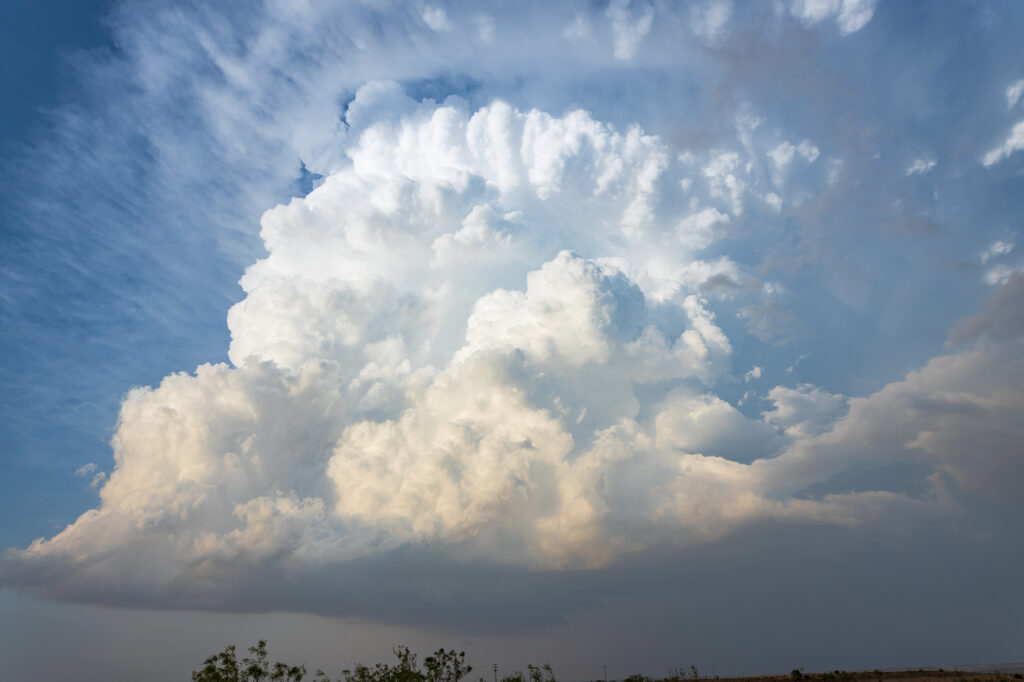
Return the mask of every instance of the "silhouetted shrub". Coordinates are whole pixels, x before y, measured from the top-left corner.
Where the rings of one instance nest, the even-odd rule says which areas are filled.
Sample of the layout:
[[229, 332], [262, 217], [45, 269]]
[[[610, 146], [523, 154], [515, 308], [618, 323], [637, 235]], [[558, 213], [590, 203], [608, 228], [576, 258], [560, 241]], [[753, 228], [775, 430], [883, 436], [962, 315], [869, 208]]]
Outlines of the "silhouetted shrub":
[[623, 682], [654, 682], [653, 678], [639, 674], [634, 674], [624, 678]]
[[243, 659], [240, 664], [237, 660], [234, 646], [228, 646], [221, 653], [208, 656], [200, 670], [192, 672], [191, 679], [195, 682], [262, 682], [266, 680], [273, 682], [301, 682], [306, 672], [305, 666], [293, 666], [280, 662], [268, 663], [266, 641], [261, 639], [256, 646], [248, 649], [250, 656]]

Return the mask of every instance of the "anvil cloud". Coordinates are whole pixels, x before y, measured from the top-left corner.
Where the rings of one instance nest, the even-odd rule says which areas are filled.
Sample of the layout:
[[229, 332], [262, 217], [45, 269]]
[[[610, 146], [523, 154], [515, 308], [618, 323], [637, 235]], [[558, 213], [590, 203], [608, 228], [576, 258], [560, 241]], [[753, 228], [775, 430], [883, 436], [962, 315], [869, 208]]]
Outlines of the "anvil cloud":
[[[421, 560], [436, 570], [543, 582], [534, 593], [550, 623], [597, 597], [548, 598], [562, 575], [613, 575], [632, 560], [663, 551], [680, 556], [741, 542], [759, 527], [787, 534], [839, 532], [893, 546], [940, 526], [971, 537], [989, 513], [1018, 519], [1024, 470], [1024, 270], [1017, 241], [1021, 152], [1020, 62], [970, 85], [978, 110], [943, 109], [937, 77], [924, 58], [888, 75], [857, 59], [905, 21], [897, 8], [863, 0], [749, 6], [726, 2], [497, 5], [265, 3], [235, 17], [195, 7], [144, 15], [129, 3], [115, 16], [124, 53], [88, 73], [123, 102], [125, 119], [97, 141], [96, 163], [107, 169], [129, 163], [117, 143], [144, 132], [146, 184], [114, 207], [107, 240], [175, 266], [155, 274], [139, 307], [159, 311], [163, 286], [196, 297], [238, 280], [242, 291], [216, 311], [231, 332], [226, 354], [125, 392], [112, 438], [113, 466], [76, 462], [98, 487], [98, 503], [58, 532], [1, 555], [0, 583], [44, 598], [116, 605], [313, 612], [459, 627], [477, 620], [380, 606]], [[101, 119], [69, 109], [55, 151]], [[184, 246], [177, 256], [131, 234], [136, 221]], [[34, 161], [63, 184], [79, 174], [45, 153]], [[990, 67], [1011, 39], [1000, 34], [978, 62]]]

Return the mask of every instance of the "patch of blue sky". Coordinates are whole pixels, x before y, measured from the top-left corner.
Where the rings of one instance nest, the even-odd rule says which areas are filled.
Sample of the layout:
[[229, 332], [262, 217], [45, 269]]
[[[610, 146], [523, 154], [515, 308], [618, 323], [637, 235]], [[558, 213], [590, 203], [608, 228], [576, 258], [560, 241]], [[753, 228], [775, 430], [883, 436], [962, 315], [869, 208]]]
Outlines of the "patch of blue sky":
[[[415, 79], [406, 81], [399, 81], [405, 94], [412, 99], [418, 101], [432, 100], [438, 103], [442, 103], [449, 97], [454, 96], [472, 103], [476, 102], [474, 95], [482, 89], [482, 83], [477, 79], [465, 74], [453, 73], [443, 73], [435, 77]], [[485, 105], [487, 101], [479, 102], [477, 106]]]

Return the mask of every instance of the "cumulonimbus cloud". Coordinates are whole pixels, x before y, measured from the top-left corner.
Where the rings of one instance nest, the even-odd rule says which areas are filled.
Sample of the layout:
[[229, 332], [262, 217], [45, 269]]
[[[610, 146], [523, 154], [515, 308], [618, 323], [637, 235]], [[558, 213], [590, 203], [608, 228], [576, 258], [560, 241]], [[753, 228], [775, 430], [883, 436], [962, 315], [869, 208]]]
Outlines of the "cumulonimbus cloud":
[[[759, 200], [781, 211], [786, 173], [814, 174], [786, 203], [801, 202], [834, 182], [818, 145], [755, 138], [763, 120], [744, 109], [735, 122], [735, 139], [709, 149], [680, 149], [637, 125], [615, 126], [579, 108], [560, 113], [518, 108], [498, 97], [475, 109], [461, 98], [413, 100], [396, 81], [363, 84], [346, 107], [345, 133], [318, 140], [323, 176], [308, 195], [265, 212], [261, 225], [267, 255], [249, 267], [240, 282], [246, 296], [228, 311], [231, 364], [205, 365], [126, 395], [113, 441], [115, 468], [100, 490], [100, 504], [55, 536], [3, 554], [3, 582], [60, 598], [163, 603], [169, 594], [193, 604], [242, 576], [287, 574], [327, 578], [344, 565], [413, 545], [449, 546], [457, 557], [543, 570], [600, 567], [651, 547], [699, 543], [722, 537], [748, 522], [769, 519], [880, 526], [947, 511], [953, 506], [946, 484], [1007, 498], [1004, 482], [1019, 477], [1020, 358], [1018, 337], [981, 338], [867, 397], [851, 399], [806, 385], [770, 390], [762, 417], [744, 415], [721, 394], [733, 377], [733, 345], [714, 309], [715, 299], [737, 302], [757, 334], [785, 316], [775, 284], [714, 248]], [[828, 495], [806, 492], [845, 471], [894, 461], [922, 461], [933, 478], [923, 494], [871, 488]], [[609, 8], [617, 60], [633, 59], [651, 27], [650, 11], [615, 3]], [[820, 14], [805, 2], [797, 16], [811, 24], [834, 15], [843, 33], [857, 31], [872, 17], [872, 2], [841, 2]], [[965, 442], [983, 436], [992, 457], [976, 468]], [[421, 17], [434, 31], [453, 31], [449, 15], [429, 9]], [[714, 25], [715, 36], [725, 29], [726, 11]]]

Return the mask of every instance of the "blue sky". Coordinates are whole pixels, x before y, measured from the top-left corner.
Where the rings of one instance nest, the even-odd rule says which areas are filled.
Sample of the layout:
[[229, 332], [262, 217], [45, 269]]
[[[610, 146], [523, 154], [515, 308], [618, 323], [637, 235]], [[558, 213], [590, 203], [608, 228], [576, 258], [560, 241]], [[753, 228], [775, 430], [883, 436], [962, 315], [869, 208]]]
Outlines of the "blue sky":
[[[222, 7], [121, 1], [4, 10], [3, 195], [0, 534], [0, 619], [32, 624], [2, 660], [34, 680], [62, 672], [33, 666], [33, 636], [56, 618], [69, 648], [91, 626], [94, 649], [154, 646], [146, 633], [180, 632], [161, 653], [181, 667], [263, 624], [287, 652], [327, 666], [312, 643], [329, 631], [354, 643], [336, 656], [339, 667], [405, 640], [429, 648], [456, 639], [484, 659], [548, 658], [572, 680], [594, 675], [588, 652], [599, 646], [622, 676], [696, 662], [719, 673], [984, 662], [1019, 658], [1021, 462], [1024, 112], [1024, 11], [1018, 3], [790, 2], [757, 5], [711, 0], [683, 5], [664, 3], [409, 4], [245, 3]], [[132, 660], [91, 660], [96, 679], [124, 676]], [[846, 624], [820, 630], [806, 624], [822, 612], [848, 614]], [[984, 567], [960, 557], [993, 556]]]

